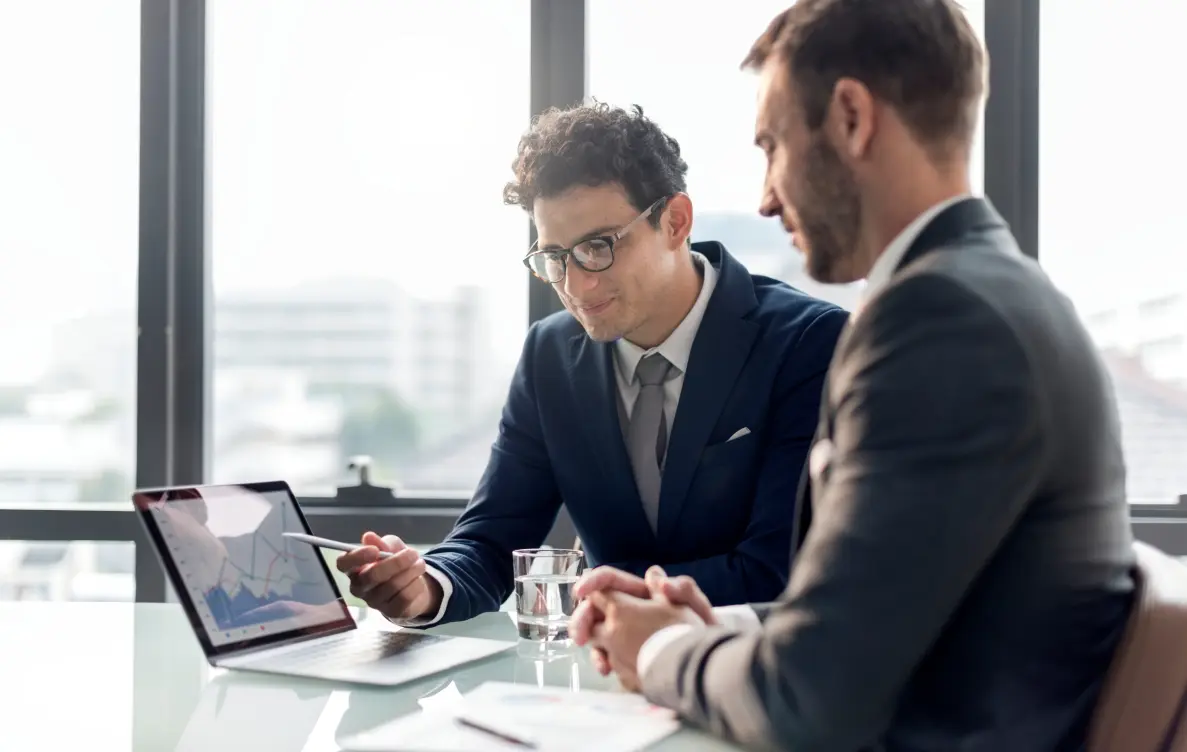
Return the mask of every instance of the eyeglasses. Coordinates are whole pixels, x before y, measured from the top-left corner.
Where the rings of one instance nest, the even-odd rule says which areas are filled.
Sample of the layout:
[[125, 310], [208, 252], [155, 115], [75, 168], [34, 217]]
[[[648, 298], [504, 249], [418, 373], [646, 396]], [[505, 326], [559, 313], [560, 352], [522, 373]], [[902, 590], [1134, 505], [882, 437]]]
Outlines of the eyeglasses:
[[611, 267], [614, 261], [614, 246], [620, 240], [636, 225], [650, 216], [670, 198], [665, 196], [655, 202], [630, 222], [613, 234], [586, 239], [567, 249], [530, 250], [523, 260], [524, 265], [538, 278], [550, 284], [556, 284], [563, 280], [566, 274], [567, 262], [570, 257], [583, 270], [589, 272], [601, 272]]

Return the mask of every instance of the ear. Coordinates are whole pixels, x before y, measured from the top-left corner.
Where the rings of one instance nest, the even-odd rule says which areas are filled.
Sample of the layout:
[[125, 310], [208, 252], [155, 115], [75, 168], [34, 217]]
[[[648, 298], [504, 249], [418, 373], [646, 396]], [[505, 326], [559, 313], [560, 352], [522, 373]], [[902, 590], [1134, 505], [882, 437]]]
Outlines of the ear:
[[660, 228], [665, 235], [665, 241], [670, 250], [675, 250], [681, 248], [686, 244], [691, 233], [693, 218], [693, 209], [691, 201], [686, 193], [677, 193], [667, 201], [663, 211], [663, 218]]
[[827, 128], [837, 150], [855, 160], [860, 160], [867, 156], [877, 127], [878, 111], [874, 98], [868, 88], [861, 82], [851, 78], [841, 78], [835, 85], [829, 107], [827, 122]]

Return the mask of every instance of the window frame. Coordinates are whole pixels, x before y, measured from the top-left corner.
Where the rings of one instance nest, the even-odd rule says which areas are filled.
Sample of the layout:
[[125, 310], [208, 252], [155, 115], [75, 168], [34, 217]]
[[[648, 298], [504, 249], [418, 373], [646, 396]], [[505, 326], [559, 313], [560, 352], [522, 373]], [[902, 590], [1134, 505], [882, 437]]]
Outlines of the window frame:
[[[206, 100], [206, 0], [141, 0], [140, 227], [138, 300], [136, 486], [145, 487], [202, 482], [208, 468], [211, 404], [211, 294], [207, 193], [208, 151]], [[1025, 254], [1038, 259], [1040, 0], [997, 0], [985, 4], [985, 41], [990, 57], [990, 92], [984, 120], [984, 192], [1011, 225]], [[164, 574], [129, 503], [114, 499], [109, 503], [30, 507], [0, 506], [0, 540], [135, 542], [136, 601], [159, 602], [169, 600]], [[530, 109], [525, 121], [552, 106], [569, 106], [586, 97], [586, 0], [531, 0]], [[412, 541], [442, 540], [470, 499], [467, 495], [413, 495], [396, 497], [390, 505], [348, 503], [329, 497], [301, 497], [300, 501], [316, 533], [349, 540], [365, 529], [398, 530]], [[1177, 555], [1187, 555], [1187, 500], [1184, 496], [1176, 506], [1135, 505], [1132, 514], [1136, 536]], [[524, 275], [530, 324], [562, 309], [552, 290]], [[573, 540], [572, 523], [563, 511], [549, 540], [560, 545]], [[527, 248], [535, 240], [534, 227], [528, 226]]]

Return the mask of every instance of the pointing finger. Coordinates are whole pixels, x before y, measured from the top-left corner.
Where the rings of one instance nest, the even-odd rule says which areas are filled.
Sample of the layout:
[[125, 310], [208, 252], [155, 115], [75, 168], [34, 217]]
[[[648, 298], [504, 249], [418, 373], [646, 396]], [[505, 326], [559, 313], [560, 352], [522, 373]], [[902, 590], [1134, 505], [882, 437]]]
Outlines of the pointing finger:
[[353, 551], [345, 553], [339, 556], [336, 561], [336, 566], [338, 570], [344, 573], [349, 573], [359, 569], [365, 565], [378, 561], [380, 558], [378, 549], [373, 546], [365, 545]]

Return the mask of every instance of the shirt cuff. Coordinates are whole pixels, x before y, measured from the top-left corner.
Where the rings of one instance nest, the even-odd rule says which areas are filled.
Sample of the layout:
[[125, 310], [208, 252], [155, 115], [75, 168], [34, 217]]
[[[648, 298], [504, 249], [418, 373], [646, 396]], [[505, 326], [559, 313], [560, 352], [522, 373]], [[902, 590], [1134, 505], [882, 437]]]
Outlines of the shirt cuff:
[[[666, 627], [658, 631], [645, 641], [638, 653], [636, 667], [637, 675], [642, 678], [657, 656], [670, 644], [693, 629], [692, 625], [680, 624]], [[736, 631], [748, 631], [761, 628], [761, 622], [757, 614], [748, 604], [712, 608], [713, 613], [719, 625]]]
[[432, 577], [440, 586], [442, 590], [442, 599], [436, 614], [431, 617], [421, 617], [413, 619], [397, 619], [387, 618], [391, 622], [400, 626], [416, 628], [432, 626], [441, 620], [445, 613], [453, 590], [452, 582], [443, 572], [426, 563], [426, 573]]
[[641, 678], [646, 675], [648, 669], [663, 649], [693, 629], [690, 624], [678, 624], [662, 628], [646, 640], [640, 648], [637, 658], [636, 667], [636, 673]]
[[717, 619], [719, 625], [731, 629], [741, 631], [748, 631], [761, 628], [761, 621], [752, 607], [746, 604], [717, 607], [712, 609], [714, 615]]

